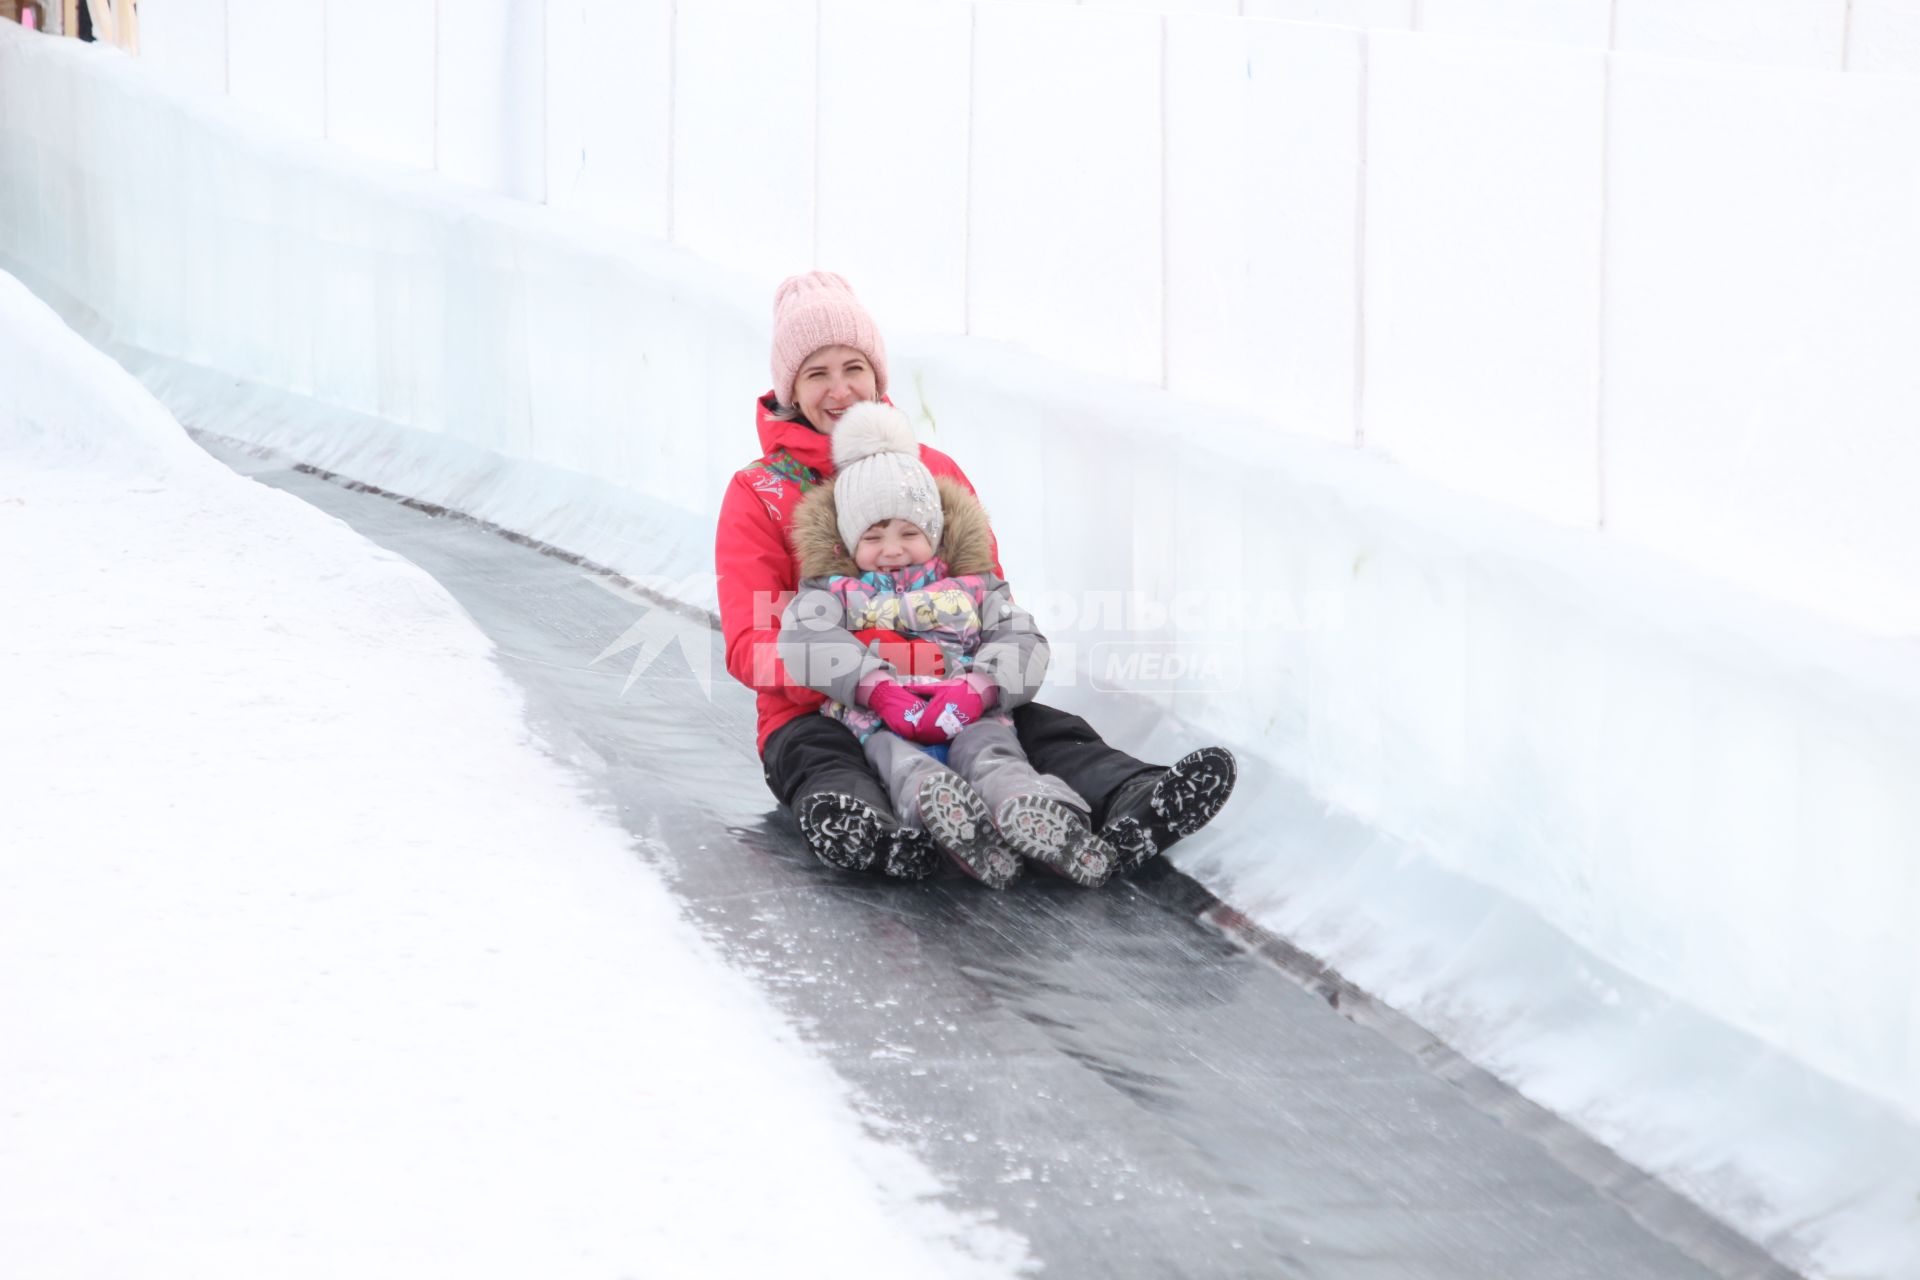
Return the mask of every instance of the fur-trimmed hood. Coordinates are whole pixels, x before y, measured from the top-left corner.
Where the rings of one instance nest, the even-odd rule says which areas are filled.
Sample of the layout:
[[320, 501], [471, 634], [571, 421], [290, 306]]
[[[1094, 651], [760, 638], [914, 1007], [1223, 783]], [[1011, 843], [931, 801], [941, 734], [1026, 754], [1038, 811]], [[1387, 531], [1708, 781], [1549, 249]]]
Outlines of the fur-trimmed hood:
[[[831, 480], [810, 492], [796, 507], [789, 532], [802, 580], [833, 576], [859, 576], [860, 570], [840, 538], [833, 486]], [[954, 576], [995, 572], [990, 527], [984, 508], [964, 484], [941, 474], [935, 477], [945, 519], [941, 539], [934, 552]]]

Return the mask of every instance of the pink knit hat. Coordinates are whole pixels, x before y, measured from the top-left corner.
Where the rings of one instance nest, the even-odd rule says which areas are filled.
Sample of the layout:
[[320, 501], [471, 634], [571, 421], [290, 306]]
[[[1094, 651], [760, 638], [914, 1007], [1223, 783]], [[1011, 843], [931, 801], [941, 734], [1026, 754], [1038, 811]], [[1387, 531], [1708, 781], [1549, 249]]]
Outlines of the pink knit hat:
[[795, 404], [795, 381], [802, 362], [815, 352], [832, 345], [844, 345], [863, 352], [872, 363], [877, 396], [884, 396], [888, 386], [886, 352], [878, 327], [841, 275], [825, 271], [813, 271], [789, 277], [775, 291], [771, 365], [775, 392], [781, 406]]

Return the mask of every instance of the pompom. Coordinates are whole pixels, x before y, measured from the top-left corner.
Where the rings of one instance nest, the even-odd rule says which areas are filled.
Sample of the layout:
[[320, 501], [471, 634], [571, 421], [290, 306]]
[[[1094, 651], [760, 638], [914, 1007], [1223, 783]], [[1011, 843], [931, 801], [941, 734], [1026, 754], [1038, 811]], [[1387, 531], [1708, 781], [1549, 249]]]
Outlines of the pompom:
[[832, 452], [836, 468], [843, 470], [856, 461], [884, 452], [896, 452], [918, 460], [919, 448], [906, 413], [894, 407], [877, 401], [868, 401], [851, 406], [834, 425], [831, 435]]

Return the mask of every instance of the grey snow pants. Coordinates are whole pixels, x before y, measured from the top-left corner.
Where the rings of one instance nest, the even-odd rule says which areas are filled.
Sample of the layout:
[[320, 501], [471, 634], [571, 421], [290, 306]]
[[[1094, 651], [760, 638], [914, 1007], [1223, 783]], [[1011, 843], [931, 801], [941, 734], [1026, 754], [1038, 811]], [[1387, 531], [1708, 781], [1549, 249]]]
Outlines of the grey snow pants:
[[895, 813], [903, 825], [916, 830], [925, 829], [918, 808], [917, 791], [925, 777], [934, 772], [952, 770], [974, 787], [996, 819], [1006, 802], [1019, 795], [1057, 800], [1088, 816], [1091, 808], [1079, 794], [1055, 776], [1039, 773], [1029, 762], [1012, 727], [987, 718], [965, 727], [948, 745], [948, 763], [943, 765], [915, 744], [884, 728], [874, 730], [864, 745], [866, 756], [889, 793]]

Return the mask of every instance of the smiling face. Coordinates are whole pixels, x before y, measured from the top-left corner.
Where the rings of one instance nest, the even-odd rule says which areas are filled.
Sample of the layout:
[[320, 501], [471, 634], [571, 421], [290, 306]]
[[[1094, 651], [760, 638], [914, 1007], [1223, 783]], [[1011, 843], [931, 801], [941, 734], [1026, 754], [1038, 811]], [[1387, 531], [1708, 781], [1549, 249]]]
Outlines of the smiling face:
[[890, 570], [927, 562], [933, 558], [934, 551], [930, 540], [922, 528], [904, 519], [894, 518], [871, 525], [863, 534], [853, 550], [856, 565], [863, 573], [877, 570]]
[[871, 362], [863, 352], [849, 346], [833, 345], [816, 351], [802, 362], [795, 380], [795, 405], [803, 419], [820, 431], [830, 434], [840, 415], [855, 404], [878, 399], [875, 374]]

